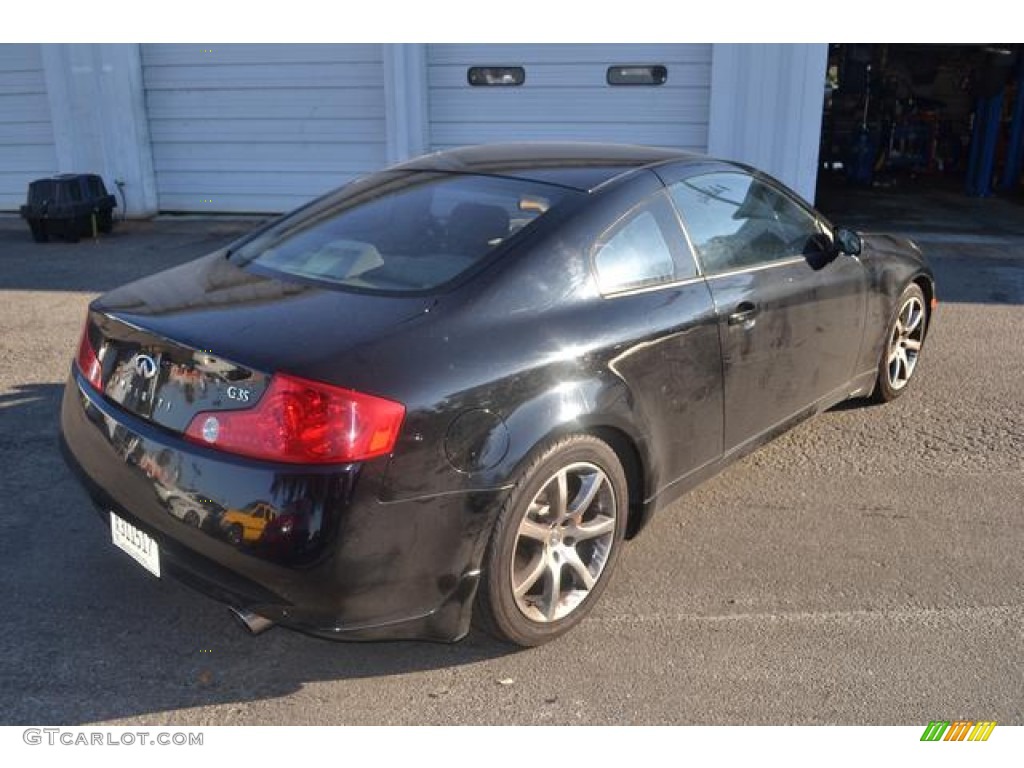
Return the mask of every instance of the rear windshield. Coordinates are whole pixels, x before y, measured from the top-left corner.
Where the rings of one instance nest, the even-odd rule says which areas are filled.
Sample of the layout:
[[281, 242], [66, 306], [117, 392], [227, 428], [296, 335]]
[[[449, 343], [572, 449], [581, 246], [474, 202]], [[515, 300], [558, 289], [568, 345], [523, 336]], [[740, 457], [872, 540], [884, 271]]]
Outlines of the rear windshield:
[[245, 244], [232, 255], [231, 260], [275, 272], [371, 292], [402, 293], [427, 291], [451, 281], [483, 260], [491, 252], [527, 228], [569, 195], [579, 194], [565, 188], [508, 178], [427, 172], [386, 172], [358, 182], [282, 220]]

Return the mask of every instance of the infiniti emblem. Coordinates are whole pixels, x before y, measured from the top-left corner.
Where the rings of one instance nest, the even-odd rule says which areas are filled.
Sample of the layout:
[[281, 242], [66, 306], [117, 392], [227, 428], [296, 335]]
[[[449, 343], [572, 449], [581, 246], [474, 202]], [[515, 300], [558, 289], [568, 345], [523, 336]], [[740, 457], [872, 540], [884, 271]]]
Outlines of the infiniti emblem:
[[139, 354], [134, 357], [133, 365], [136, 373], [147, 379], [153, 378], [157, 371], [157, 362], [151, 357], [144, 354]]

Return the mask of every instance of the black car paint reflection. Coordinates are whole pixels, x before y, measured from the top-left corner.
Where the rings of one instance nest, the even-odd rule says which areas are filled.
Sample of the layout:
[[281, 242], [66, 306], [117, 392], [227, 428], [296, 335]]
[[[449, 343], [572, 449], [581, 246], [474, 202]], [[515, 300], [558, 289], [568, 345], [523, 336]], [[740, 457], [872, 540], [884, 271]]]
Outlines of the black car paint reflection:
[[[268, 484], [251, 485], [236, 481], [230, 470], [204, 473], [204, 463], [184, 453], [150, 441], [136, 434], [84, 399], [84, 410], [93, 422], [101, 426], [123, 463], [152, 490], [158, 504], [171, 519], [223, 540], [240, 551], [276, 562], [291, 564], [312, 563], [321, 555], [325, 538], [332, 536], [337, 523], [328, 512], [347, 504], [357, 470], [331, 474], [276, 473], [266, 478]], [[233, 537], [229, 532], [232, 517], [266, 508], [272, 509], [258, 535]], [[246, 492], [258, 497], [230, 510], [228, 499], [237, 499], [242, 487], [252, 488]]]
[[[612, 445], [629, 477], [629, 535], [687, 489], [801, 420], [849, 397], [871, 392], [894, 304], [912, 281], [934, 297], [933, 275], [916, 247], [892, 238], [865, 236], [861, 254], [840, 253], [833, 226], [777, 183], [749, 168], [666, 150], [581, 145], [513, 145], [442, 152], [360, 180], [214, 254], [108, 293], [92, 304], [86, 334], [97, 350], [107, 391], [99, 393], [74, 369], [65, 394], [61, 424], [66, 455], [101, 509], [113, 509], [154, 537], [185, 579], [228, 603], [328, 637], [457, 639], [466, 633], [488, 539], [497, 514], [532, 455], [559, 435], [588, 433]], [[252, 408], [278, 371], [403, 403], [406, 416], [390, 454], [348, 464], [298, 467], [228, 454], [182, 436], [195, 414]], [[718, 271], [702, 266], [685, 214], [671, 196], [675, 186], [707, 174], [746, 174], [781, 195], [814, 225], [802, 242], [756, 238], [774, 258]], [[408, 271], [387, 268], [388, 250], [346, 240], [313, 255], [293, 274], [280, 259], [258, 257], [294, 233], [314, 232], [363, 202], [385, 200], [397, 190], [441, 185], [455, 178], [482, 185], [476, 208], [421, 205], [414, 221], [436, 212], [418, 243], [412, 222], [394, 218], [388, 246], [409, 232], [400, 264], [426, 260]], [[595, 274], [601, 238], [650, 211], [665, 240], [673, 272], [601, 292]], [[188, 525], [172, 508], [172, 497], [211, 505], [201, 525]], [[455, 239], [443, 226], [461, 211], [475, 210], [481, 221]], [[516, 183], [525, 185], [519, 205], [498, 212], [491, 196]], [[762, 199], [737, 204], [750, 228], [759, 227]], [[135, 367], [141, 353], [157, 362], [157, 374], [146, 380]], [[313, 274], [325, 264], [345, 266], [330, 280]], [[381, 215], [351, 225], [369, 233]], [[457, 258], [437, 253], [462, 247]]]

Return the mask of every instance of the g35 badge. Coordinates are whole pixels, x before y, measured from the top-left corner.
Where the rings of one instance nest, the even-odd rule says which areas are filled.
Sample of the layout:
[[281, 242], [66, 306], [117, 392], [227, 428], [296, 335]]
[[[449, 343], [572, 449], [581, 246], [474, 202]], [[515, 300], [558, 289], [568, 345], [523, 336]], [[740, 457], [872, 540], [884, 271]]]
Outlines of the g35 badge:
[[250, 390], [232, 385], [227, 388], [226, 393], [228, 398], [234, 400], [241, 402], [249, 402], [251, 394]]

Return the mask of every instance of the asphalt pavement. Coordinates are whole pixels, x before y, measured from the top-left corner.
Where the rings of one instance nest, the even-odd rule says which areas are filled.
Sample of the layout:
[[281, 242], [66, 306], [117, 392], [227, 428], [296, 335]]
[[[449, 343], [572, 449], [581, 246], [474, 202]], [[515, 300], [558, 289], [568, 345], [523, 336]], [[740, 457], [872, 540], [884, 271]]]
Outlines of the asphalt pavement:
[[1024, 237], [935, 230], [918, 235], [938, 274], [940, 306], [911, 391], [887, 407], [841, 406], [805, 424], [706, 483], [660, 515], [625, 551], [614, 580], [594, 613], [568, 636], [543, 648], [517, 652], [476, 633], [457, 645], [418, 643], [336, 644], [277, 628], [255, 638], [244, 633], [221, 605], [174, 582], [152, 578], [118, 549], [60, 458], [56, 442], [58, 403], [89, 299], [105, 289], [201, 255], [249, 229], [255, 220], [165, 220], [125, 224], [97, 242], [33, 244], [22, 221], [0, 218], [0, 589], [4, 612], [0, 644], [0, 724], [479, 724], [924, 724], [961, 718], [1024, 724]]

